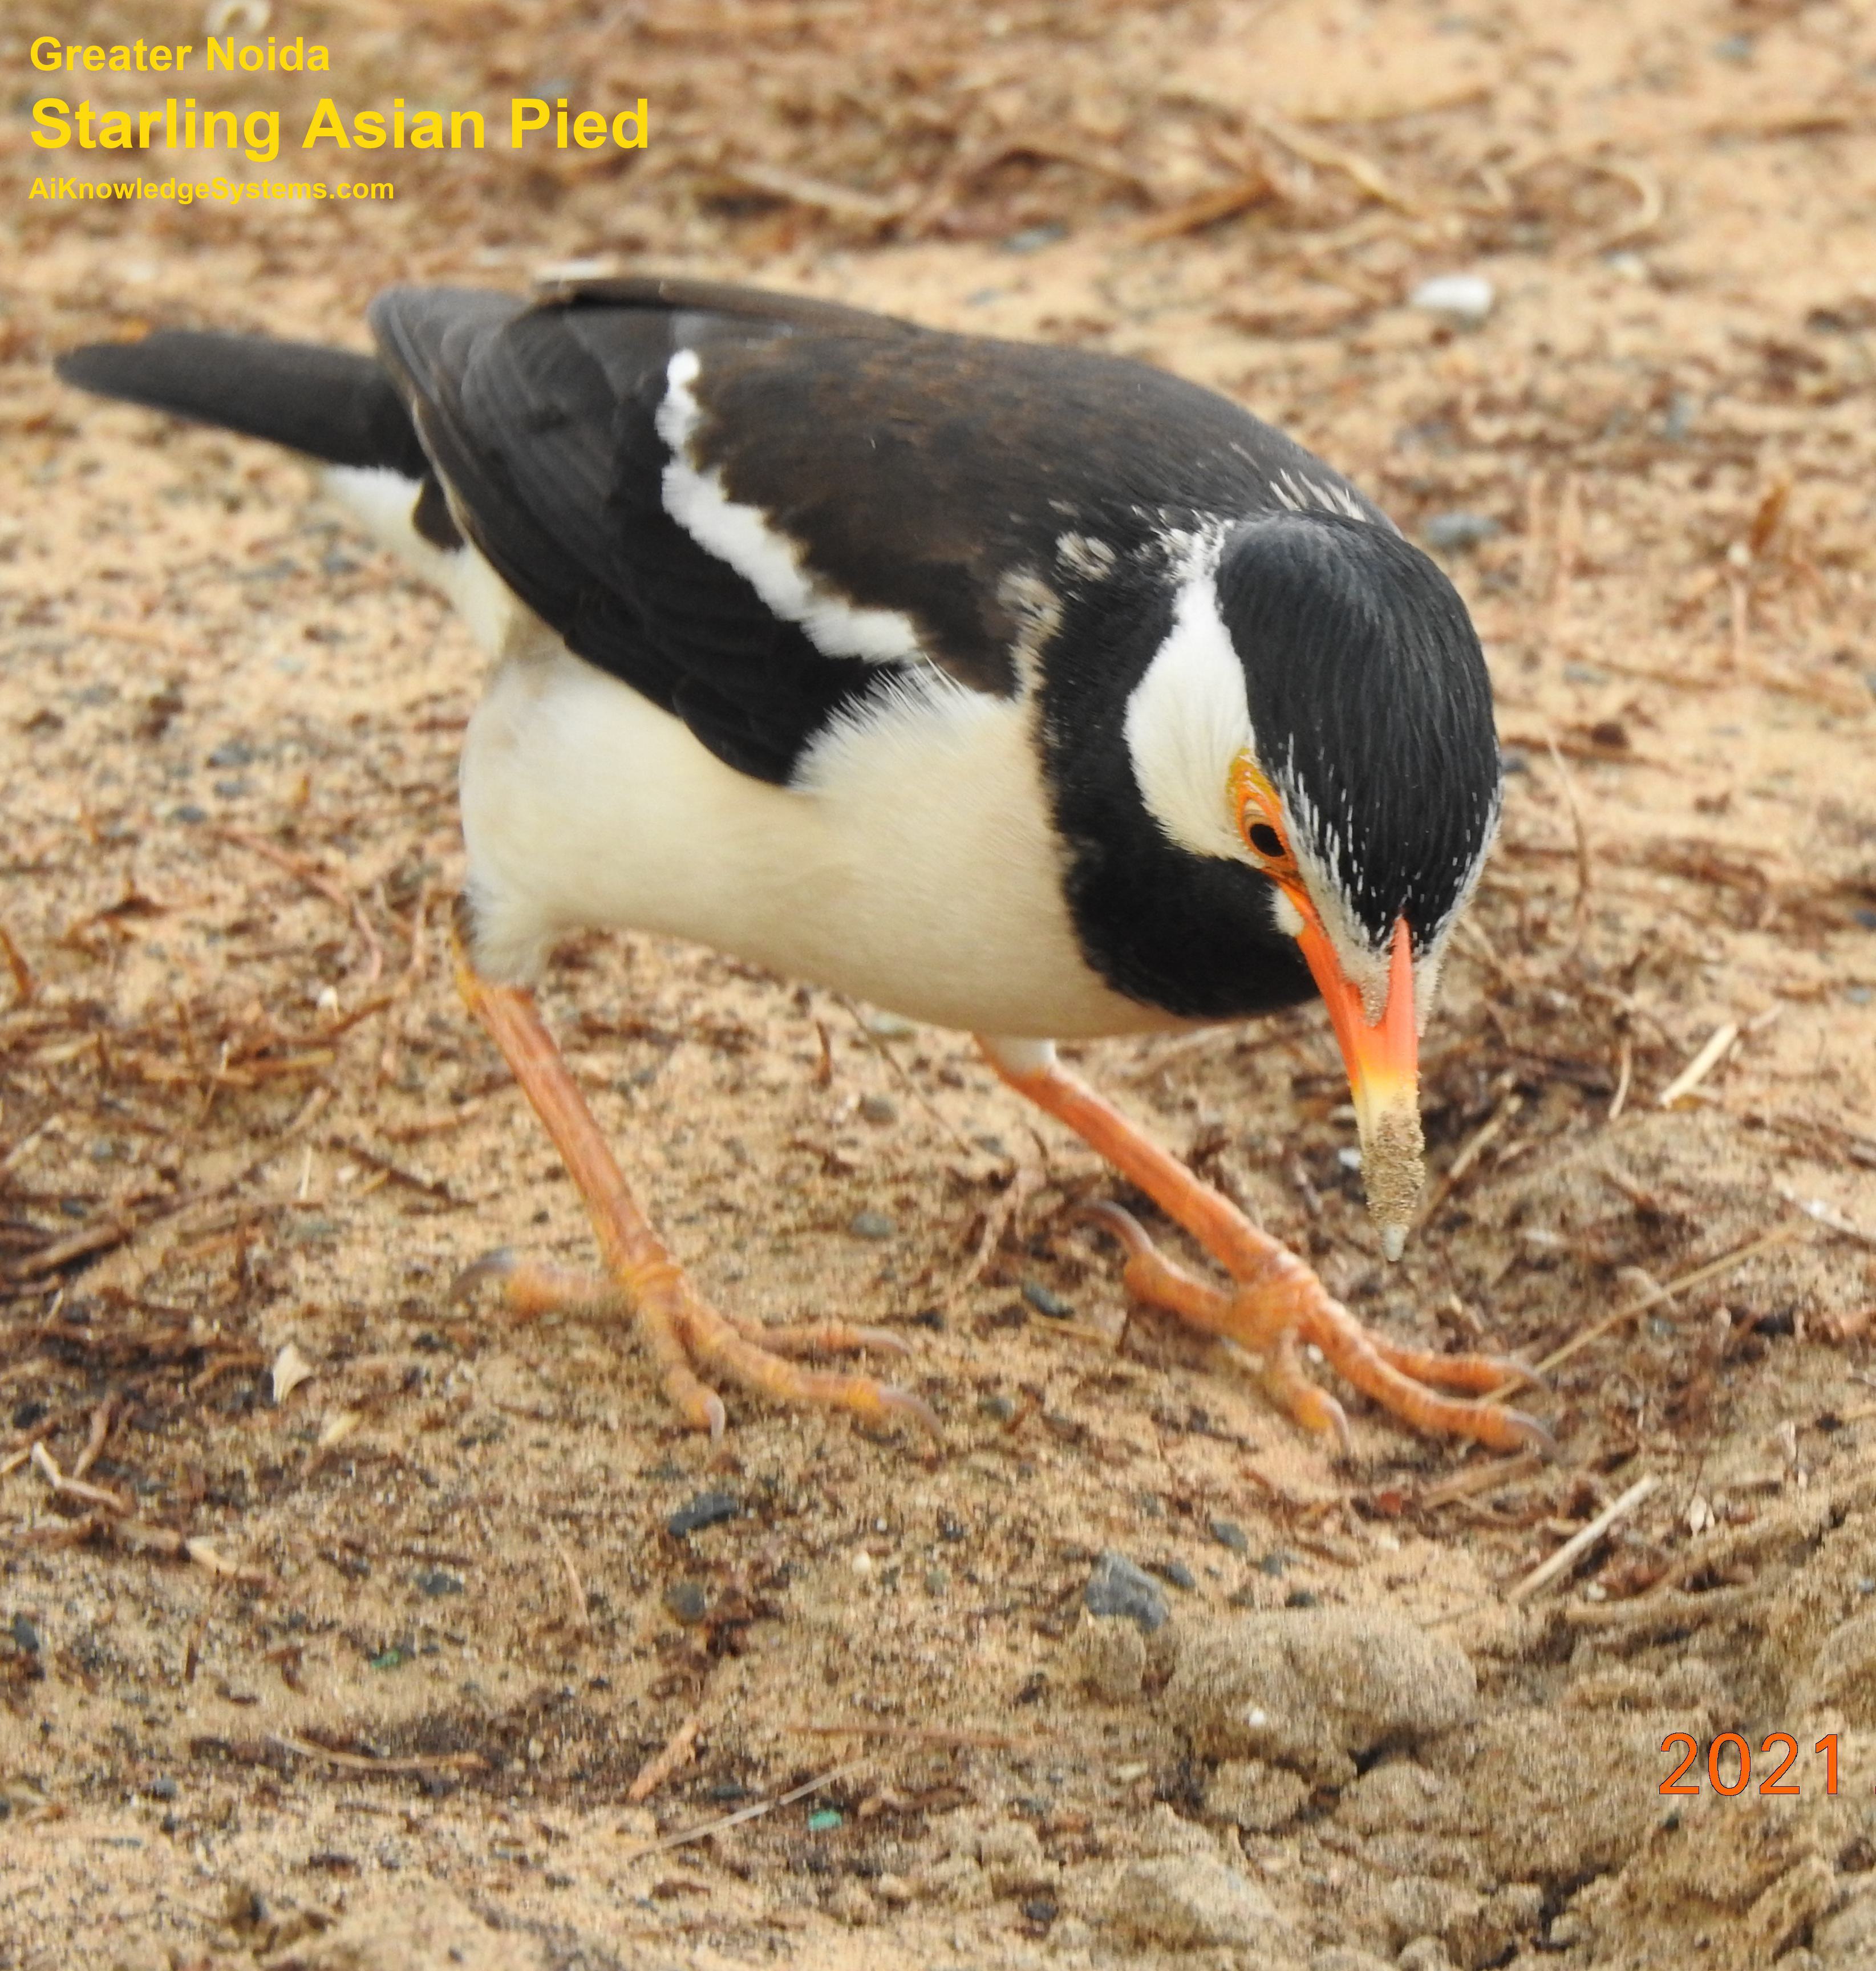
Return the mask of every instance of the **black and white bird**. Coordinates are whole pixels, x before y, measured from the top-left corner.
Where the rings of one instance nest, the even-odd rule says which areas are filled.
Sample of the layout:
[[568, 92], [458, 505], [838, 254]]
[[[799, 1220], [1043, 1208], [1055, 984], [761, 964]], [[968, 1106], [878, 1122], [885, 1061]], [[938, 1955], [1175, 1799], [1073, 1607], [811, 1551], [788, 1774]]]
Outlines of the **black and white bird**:
[[[852, 308], [693, 280], [568, 281], [528, 298], [448, 288], [392, 288], [372, 305], [374, 356], [248, 336], [171, 331], [68, 354], [59, 372], [80, 386], [275, 441], [324, 462], [330, 487], [451, 598], [494, 663], [461, 760], [466, 996], [512, 1064], [585, 1195], [612, 1279], [686, 1416], [714, 1431], [725, 1415], [706, 1374], [781, 1396], [930, 1420], [918, 1398], [868, 1376], [800, 1369], [793, 1354], [878, 1344], [881, 1334], [831, 1321], [783, 1331], [721, 1315], [696, 1293], [643, 1217], [535, 1010], [529, 988], [563, 933], [612, 926], [682, 937], [979, 1038], [998, 1073], [1102, 1150], [1233, 1274], [1228, 1292], [1173, 1267], [1118, 1213], [1135, 1289], [1259, 1351], [1277, 1398], [1314, 1429], [1343, 1429], [1340, 1406], [1303, 1376], [1298, 1344], [1314, 1341], [1354, 1383], [1417, 1425], [1509, 1445], [1542, 1438], [1519, 1412], [1435, 1393], [1496, 1389], [1510, 1364], [1410, 1350], [1362, 1330], [1305, 1268], [1061, 1067], [1051, 1041], [1237, 1020], [1322, 995], [1347, 1064], [1380, 1243], [1398, 1257], [1422, 1187], [1416, 1049], [1454, 926], [1478, 881], [1500, 811], [1500, 774], [1487, 673], [1466, 608], [1444, 575], [1340, 474], [1228, 399], [1151, 368], [1096, 353], [931, 331]], [[511, 1268], [506, 1288], [519, 1302], [560, 1290], [544, 1269]]]

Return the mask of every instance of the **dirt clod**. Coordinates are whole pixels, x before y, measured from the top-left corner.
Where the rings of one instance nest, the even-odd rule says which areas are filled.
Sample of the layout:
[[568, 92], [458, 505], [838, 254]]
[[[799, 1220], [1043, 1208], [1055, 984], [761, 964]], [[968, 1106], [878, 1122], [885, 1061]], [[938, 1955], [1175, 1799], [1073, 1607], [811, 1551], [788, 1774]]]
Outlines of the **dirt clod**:
[[1287, 1610], [1239, 1619], [1186, 1639], [1164, 1700], [1165, 1712], [1204, 1754], [1223, 1758], [1256, 1758], [1283, 1765], [1313, 1779], [1340, 1784], [1356, 1777], [1355, 1756], [1386, 1746], [1409, 1746], [1465, 1722], [1477, 1708], [1477, 1683], [1469, 1660], [1455, 1644], [1388, 1611]]
[[1116, 1930], [1140, 1941], [1182, 1949], [1213, 1944], [1288, 1953], [1287, 1928], [1270, 1898], [1239, 1872], [1214, 1859], [1189, 1855], [1134, 1862], [1122, 1872], [1107, 1902], [1106, 1920]]

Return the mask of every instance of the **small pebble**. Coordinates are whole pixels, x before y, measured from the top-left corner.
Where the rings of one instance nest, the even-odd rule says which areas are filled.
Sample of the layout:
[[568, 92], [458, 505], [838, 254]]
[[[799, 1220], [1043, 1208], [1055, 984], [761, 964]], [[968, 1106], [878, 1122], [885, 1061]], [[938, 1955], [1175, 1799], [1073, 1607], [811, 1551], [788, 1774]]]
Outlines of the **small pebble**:
[[661, 1598], [666, 1611], [682, 1626], [693, 1626], [702, 1621], [708, 1609], [708, 1597], [703, 1587], [695, 1582], [680, 1581], [668, 1585]]
[[666, 1523], [667, 1531], [675, 1537], [686, 1537], [694, 1532], [731, 1520], [741, 1515], [742, 1509], [739, 1499], [725, 1493], [707, 1491], [699, 1494], [669, 1517]]
[[199, 824], [208, 819], [207, 811], [194, 803], [184, 803], [171, 810], [171, 819], [187, 825]]
[[1146, 1634], [1154, 1633], [1166, 1622], [1169, 1612], [1163, 1594], [1151, 1575], [1112, 1549], [1102, 1553], [1084, 1591], [1084, 1602], [1089, 1612], [1098, 1618], [1124, 1618], [1132, 1620]]
[[874, 1241], [889, 1240], [896, 1235], [898, 1228], [895, 1220], [886, 1214], [871, 1210], [862, 1210], [854, 1215], [848, 1223], [847, 1230], [854, 1236]]
[[1006, 238], [1003, 243], [1004, 250], [1012, 253], [1024, 254], [1036, 252], [1066, 237], [1067, 228], [1057, 222], [1047, 222], [1025, 227]]
[[415, 1576], [415, 1584], [425, 1595], [438, 1598], [463, 1593], [465, 1585], [461, 1578], [441, 1569], [429, 1569], [420, 1572]]
[[1871, 987], [1859, 984], [1853, 984], [1845, 988], [1846, 999], [1852, 1004], [1861, 1006], [1869, 1005], [1876, 995]]
[[996, 1422], [1006, 1424], [1014, 1420], [1017, 1414], [1018, 1406], [1014, 1399], [1004, 1393], [995, 1393], [981, 1398], [979, 1406], [980, 1411]]
[[1221, 1520], [1213, 1520], [1208, 1523], [1208, 1530], [1211, 1536], [1220, 1544], [1235, 1553], [1243, 1554], [1248, 1552], [1248, 1538], [1243, 1528], [1235, 1523]]
[[1290, 1591], [1285, 1598], [1285, 1607], [1293, 1609], [1307, 1609], [1316, 1608], [1320, 1604], [1320, 1598], [1311, 1591], [1298, 1588]]
[[842, 1826], [843, 1816], [839, 1810], [830, 1808], [821, 1808], [815, 1810], [809, 1815], [806, 1825], [810, 1832], [825, 1833]]
[[865, 1016], [863, 1023], [869, 1033], [881, 1039], [895, 1039], [909, 1037], [917, 1031], [914, 1023], [897, 1015], [884, 1012], [874, 1012]]
[[1481, 323], [1491, 312], [1496, 298], [1493, 282], [1481, 275], [1466, 274], [1453, 274], [1430, 278], [1415, 288], [1409, 298], [1411, 305], [1422, 311], [1444, 315], [1468, 325]]
[[1876, 908], [1860, 906], [1853, 911], [1853, 918], [1860, 927], [1871, 930], [1876, 930]]
[[1072, 1304], [1063, 1299], [1041, 1282], [1032, 1279], [1024, 1281], [1021, 1290], [1024, 1298], [1035, 1311], [1046, 1317], [1056, 1319], [1070, 1319], [1075, 1312]]
[[1197, 1585], [1195, 1577], [1184, 1564], [1177, 1560], [1165, 1560], [1151, 1563], [1150, 1572], [1173, 1585], [1187, 1592], [1194, 1590]]
[[153, 1780], [147, 1789], [148, 1795], [153, 1799], [165, 1801], [174, 1800], [178, 1796], [179, 1787], [174, 1778], [168, 1776], [161, 1776]]
[[1423, 531], [1428, 545], [1439, 552], [1467, 552], [1497, 536], [1502, 531], [1500, 523], [1492, 517], [1464, 510], [1454, 510], [1435, 514], [1425, 521]]
[[253, 748], [246, 741], [231, 738], [217, 745], [207, 754], [207, 764], [213, 767], [225, 769], [241, 767], [252, 764], [256, 757]]
[[875, 1096], [870, 1096], [861, 1099], [858, 1112], [863, 1120], [875, 1125], [888, 1125], [897, 1120], [897, 1110], [894, 1103], [888, 1098]]
[[22, 1651], [29, 1655], [35, 1655], [41, 1650], [41, 1643], [40, 1634], [33, 1622], [24, 1614], [18, 1614], [12, 1620], [10, 1632], [14, 1643]]
[[1272, 1549], [1258, 1562], [1260, 1572], [1273, 1578], [1281, 1577], [1294, 1562], [1294, 1557], [1285, 1549]]

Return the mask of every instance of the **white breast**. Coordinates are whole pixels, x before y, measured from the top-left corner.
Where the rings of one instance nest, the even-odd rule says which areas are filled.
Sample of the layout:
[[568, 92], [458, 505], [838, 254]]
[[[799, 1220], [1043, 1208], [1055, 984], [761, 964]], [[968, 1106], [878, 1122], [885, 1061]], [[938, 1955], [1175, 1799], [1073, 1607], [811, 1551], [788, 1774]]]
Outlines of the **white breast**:
[[447, 592], [497, 667], [469, 728], [461, 764], [461, 805], [480, 969], [491, 978], [521, 983], [537, 975], [556, 938], [581, 927], [629, 928], [682, 937], [932, 1023], [991, 1034], [1075, 1038], [1161, 1029], [1181, 1024], [1107, 989], [1080, 956], [1060, 887], [1058, 844], [1047, 813], [1028, 702], [994, 698], [958, 686], [934, 669], [825, 735], [787, 788], [749, 777], [716, 758], [676, 718], [568, 650], [515, 596], [473, 546], [439, 551], [409, 525], [418, 486], [392, 472], [334, 469], [327, 481], [381, 539]]
[[631, 927], [686, 937], [935, 1024], [992, 1033], [1082, 1037], [1174, 1025], [1106, 988], [1080, 956], [1063, 898], [1024, 705], [940, 685], [899, 693], [888, 705], [826, 736], [789, 788], [751, 779], [718, 760], [679, 721], [562, 648], [537, 647], [503, 663], [471, 724], [463, 761], [462, 808], [478, 929], [477, 963], [498, 979], [531, 977], [556, 937], [580, 926]]

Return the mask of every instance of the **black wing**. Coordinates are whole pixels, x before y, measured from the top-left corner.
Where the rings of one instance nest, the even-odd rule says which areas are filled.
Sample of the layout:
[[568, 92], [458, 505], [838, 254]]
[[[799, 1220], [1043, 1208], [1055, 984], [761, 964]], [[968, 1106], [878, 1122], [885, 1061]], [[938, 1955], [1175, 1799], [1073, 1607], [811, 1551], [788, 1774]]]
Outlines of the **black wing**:
[[671, 448], [657, 428], [673, 355], [689, 350], [699, 364], [690, 390], [702, 415], [688, 448], [690, 463], [795, 545], [817, 590], [855, 608], [899, 611], [914, 624], [922, 656], [971, 689], [1006, 693], [1019, 686], [1015, 647], [1033, 621], [1034, 580], [1054, 581], [1064, 536], [1096, 545], [1076, 556], [1078, 568], [1159, 569], [1183, 529], [1285, 506], [1325, 504], [1379, 521], [1380, 515], [1314, 458], [1218, 396], [1140, 365], [1070, 350], [939, 334], [861, 311], [709, 283], [647, 279], [565, 284], [529, 303], [471, 290], [392, 289], [373, 304], [371, 324], [461, 525], [520, 597], [579, 653], [677, 714], [711, 750], [744, 770], [780, 781], [833, 714], [907, 666], [829, 653], [676, 520], [664, 504]]

